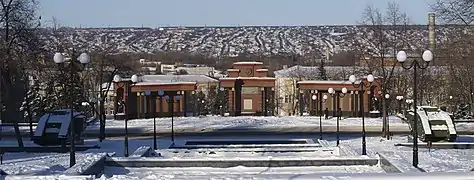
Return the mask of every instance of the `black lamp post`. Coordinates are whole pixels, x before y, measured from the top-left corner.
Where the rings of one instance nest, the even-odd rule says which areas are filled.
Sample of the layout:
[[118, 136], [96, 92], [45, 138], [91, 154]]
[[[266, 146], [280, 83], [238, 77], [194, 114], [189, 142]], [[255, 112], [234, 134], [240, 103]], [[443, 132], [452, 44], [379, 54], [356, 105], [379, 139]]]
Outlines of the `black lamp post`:
[[452, 113], [450, 114], [454, 114], [453, 98], [453, 97], [454, 96], [449, 96], [449, 111]]
[[[411, 104], [413, 104], [413, 99], [406, 99], [406, 101], [405, 101], [407, 104], [407, 109], [410, 108]], [[406, 115], [405, 114], [405, 116], [406, 116]]]
[[299, 112], [300, 116], [303, 116], [304, 112], [303, 114], [305, 104], [304, 103], [304, 94], [303, 96], [304, 90], [300, 89], [299, 90], [298, 98], [296, 102], [298, 102], [299, 108]]
[[[390, 123], [388, 118], [386, 120], [387, 124], [386, 122], [386, 136], [387, 140], [390, 140]], [[385, 94], [385, 107], [389, 108], [388, 107], [390, 96], [389, 94]], [[385, 114], [386, 112], [385, 117], [388, 117], [388, 111], [387, 109], [385, 112]]]
[[320, 140], [324, 139], [323, 138], [322, 121], [322, 103], [325, 103], [328, 97], [327, 95], [322, 96], [322, 100], [320, 95], [318, 99], [318, 96], [315, 94], [318, 94], [318, 90], [316, 90], [311, 92], [316, 93], [311, 96], [311, 99], [315, 102], [312, 104], [319, 103], [319, 126], [320, 136]]
[[413, 126], [413, 165], [414, 167], [418, 167], [418, 131], [417, 110], [417, 76], [417, 69], [426, 69], [429, 65], [430, 61], [434, 60], [433, 59], [433, 53], [429, 50], [425, 50], [422, 56], [423, 61], [422, 63], [417, 60], [413, 60], [413, 61], [409, 63], [404, 63], [407, 59], [407, 55], [405, 51], [399, 51], [397, 54], [397, 59], [404, 69], [409, 69], [413, 68], [414, 70], [414, 74], [413, 81], [414, 79], [413, 96], [414, 111]]
[[[129, 156], [129, 150], [128, 145], [129, 147], [128, 138], [128, 128], [129, 110], [129, 96], [131, 93], [131, 85], [126, 86], [128, 87], [127, 94], [125, 102], [123, 102], [123, 104], [125, 107], [125, 117], [124, 124], [125, 128], [124, 147], [124, 156], [127, 157]], [[125, 83], [120, 84], [118, 83], [122, 82], [122, 78], [118, 75], [115, 75], [113, 79], [113, 80], [117, 85], [118, 88], [124, 87]], [[131, 84], [136, 84], [138, 81], [138, 76], [136, 75], [132, 75], [131, 78]]]
[[199, 114], [202, 115], [206, 116], [207, 115], [206, 110], [206, 101], [203, 99], [199, 101], [200, 105], [199, 104], [200, 108], [200, 113], [201, 111], [204, 112]]
[[168, 96], [169, 95], [165, 96], [165, 100], [166, 99], [169, 104], [170, 102], [171, 110], [171, 136], [172, 146], [174, 146], [174, 138], [175, 140], [174, 135], [175, 137], [174, 132], [174, 100], [177, 100], [179, 104], [179, 101], [181, 97], [179, 96], [174, 96], [176, 95]]
[[364, 100], [364, 88], [368, 88], [370, 92], [370, 89], [374, 80], [374, 76], [370, 74], [367, 77], [367, 83], [363, 81], [361, 81], [357, 84], [355, 83], [356, 81], [356, 77], [353, 75], [352, 74], [349, 78], [349, 80], [355, 88], [360, 88], [360, 110], [362, 118], [362, 155], [367, 155], [366, 146], [366, 136], [365, 123]]
[[[154, 112], [153, 110], [154, 114], [153, 117], [154, 133], [153, 146], [156, 151], [157, 149], [157, 138], [156, 121], [156, 98], [155, 101]], [[160, 115], [161, 113], [161, 108], [162, 104], [161, 102], [163, 94], [164, 96], [164, 91], [162, 90], [158, 90], [158, 93], [160, 105]]]
[[[54, 62], [58, 65], [61, 70], [69, 70], [70, 74], [70, 87], [73, 88], [74, 84], [74, 79], [73, 77], [76, 72], [82, 71], [85, 69], [85, 65], [89, 63], [90, 61], [90, 56], [86, 53], [81, 53], [78, 57], [74, 50], [73, 49], [72, 58], [77, 57], [77, 61], [71, 58], [67, 67], [64, 67], [65, 59], [62, 53], [55, 53], [54, 57], [53, 58]], [[76, 162], [75, 153], [75, 145], [76, 135], [75, 131], [74, 110], [74, 95], [71, 94], [69, 98], [70, 102], [69, 101], [70, 111], [70, 167], [74, 166]], [[70, 92], [72, 93], [73, 91], [71, 88]]]
[[223, 109], [227, 107], [227, 105], [226, 104], [228, 99], [228, 97], [226, 101], [225, 98], [226, 97], [228, 96], [225, 96], [225, 91], [223, 90], [226, 90], [222, 87], [220, 87], [219, 89], [220, 95], [219, 93], [220, 97], [219, 95], [220, 101], [219, 100], [220, 104], [220, 106], [219, 107], [221, 112], [220, 112], [222, 117], [225, 116], [225, 109]]
[[397, 98], [396, 99], [398, 103], [398, 113], [402, 113], [402, 101], [404, 97], [400, 95], [395, 97]]
[[338, 92], [337, 94], [336, 92], [333, 88], [329, 88], [328, 90], [329, 94], [331, 94], [332, 97], [336, 97], [337, 101], [336, 99], [337, 106], [336, 104], [337, 110], [336, 112], [337, 116], [337, 126], [336, 139], [337, 137], [336, 145], [339, 146], [340, 142], [340, 138], [339, 134], [340, 130], [340, 121], [341, 111], [339, 110], [340, 108], [340, 98], [343, 98], [347, 92], [347, 88], [343, 87], [341, 91], [342, 93], [342, 94]]

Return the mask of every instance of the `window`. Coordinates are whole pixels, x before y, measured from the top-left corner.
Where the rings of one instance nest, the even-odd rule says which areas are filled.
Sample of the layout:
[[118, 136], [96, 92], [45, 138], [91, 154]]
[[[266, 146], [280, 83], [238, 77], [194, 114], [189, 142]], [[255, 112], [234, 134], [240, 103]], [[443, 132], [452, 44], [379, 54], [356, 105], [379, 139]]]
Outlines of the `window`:
[[253, 103], [252, 99], [244, 99], [244, 110], [252, 110], [253, 109], [252, 104]]
[[290, 99], [290, 96], [289, 95], [285, 95], [284, 102], [285, 103], [289, 103]]

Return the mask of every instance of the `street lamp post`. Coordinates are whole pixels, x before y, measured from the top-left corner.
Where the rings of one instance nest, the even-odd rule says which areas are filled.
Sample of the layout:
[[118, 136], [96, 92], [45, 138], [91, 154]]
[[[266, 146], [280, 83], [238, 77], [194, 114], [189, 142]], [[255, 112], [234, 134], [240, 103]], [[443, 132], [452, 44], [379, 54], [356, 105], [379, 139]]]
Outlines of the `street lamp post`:
[[165, 100], [166, 99], [169, 104], [170, 102], [171, 110], [171, 136], [172, 146], [174, 146], [174, 135], [175, 137], [174, 132], [174, 100], [177, 100], [179, 103], [180, 97], [181, 96], [174, 96], [176, 95], [168, 96], [169, 95], [165, 96]]
[[454, 114], [454, 107], [452, 102], [453, 96], [449, 96], [450, 103], [449, 101], [450, 108], [449, 106], [449, 108], [452, 114]]
[[315, 108], [317, 97], [316, 95], [318, 91], [316, 89], [316, 92], [312, 90], [311, 93], [312, 93], [311, 97], [312, 103], [311, 101], [311, 106], [310, 115], [313, 116], [315, 115], [315, 109], [317, 108]]
[[337, 121], [337, 126], [336, 139], [337, 137], [336, 145], [339, 146], [340, 142], [340, 138], [339, 134], [340, 128], [339, 123], [340, 125], [340, 120], [341, 112], [339, 111], [340, 105], [340, 98], [343, 98], [347, 92], [347, 88], [343, 87], [341, 91], [343, 93], [336, 93], [336, 92], [333, 88], [329, 88], [328, 90], [329, 94], [331, 94], [332, 97], [336, 97], [336, 104], [337, 110], [336, 109]]
[[[123, 104], [125, 107], [125, 117], [124, 124], [125, 128], [124, 147], [124, 156], [127, 157], [129, 156], [129, 150], [128, 145], [129, 147], [128, 138], [128, 132], [129, 106], [129, 96], [131, 88], [131, 85], [128, 85], [128, 89], [127, 91], [128, 95], [127, 95], [124, 103]], [[122, 79], [119, 75], [115, 75], [113, 79], [113, 80], [117, 85], [118, 89], [119, 88], [123, 87], [124, 84], [123, 83], [121, 87], [119, 83], [123, 80]], [[131, 78], [131, 83], [134, 84], [138, 82], [138, 76], [136, 75], [132, 75]]]
[[414, 70], [414, 74], [413, 81], [414, 79], [413, 96], [414, 109], [413, 138], [413, 165], [414, 167], [418, 167], [418, 134], [417, 129], [418, 131], [417, 118], [417, 84], [417, 69], [426, 69], [429, 65], [430, 61], [434, 60], [433, 59], [433, 53], [429, 50], [425, 50], [422, 55], [423, 63], [421, 63], [417, 60], [415, 60], [410, 63], [404, 63], [407, 59], [407, 55], [405, 51], [399, 51], [397, 54], [397, 59], [399, 63], [401, 63], [403, 68], [405, 69], [409, 69], [413, 68]]
[[[73, 77], [76, 72], [82, 71], [84, 70], [86, 65], [90, 62], [90, 56], [86, 53], [82, 53], [77, 57], [77, 61], [73, 60], [72, 58], [70, 59], [68, 67], [64, 67], [65, 59], [62, 53], [57, 52], [56, 54], [55, 52], [53, 59], [54, 61], [58, 66], [61, 70], [69, 69], [70, 75], [70, 88], [73, 88], [74, 84], [74, 79]], [[70, 167], [74, 166], [76, 162], [75, 153], [75, 143], [76, 137], [75, 128], [74, 113], [73, 115], [74, 107], [74, 95], [71, 94], [70, 97], [69, 101], [70, 111]], [[73, 49], [72, 57], [75, 58], [76, 54]], [[72, 89], [69, 91], [72, 93]]]
[[301, 89], [300, 88], [298, 98], [296, 102], [298, 103], [299, 108], [299, 112], [300, 116], [303, 116], [304, 106], [305, 106], [303, 96], [304, 91]]
[[319, 107], [319, 126], [320, 136], [320, 140], [324, 139], [323, 138], [322, 121], [322, 103], [327, 102], [325, 101], [329, 98], [328, 97], [327, 95], [322, 96], [322, 99], [321, 99], [317, 97], [318, 91], [316, 90], [315, 92], [316, 94], [313, 94], [311, 98], [312, 98], [313, 102], [314, 100], [315, 102], [320, 104]]
[[[407, 104], [407, 111], [411, 105], [412, 103], [413, 105], [413, 99], [406, 99], [405, 101]], [[406, 118], [406, 113], [405, 116]], [[413, 132], [412, 133], [413, 135]]]
[[398, 96], [396, 96], [396, 100], [398, 101], [398, 113], [401, 113], [402, 112], [402, 108], [400, 107], [402, 107], [402, 103], [401, 103], [404, 97], [400, 95]]
[[[386, 119], [386, 132], [387, 132], [386, 134], [387, 140], [390, 140], [390, 126], [389, 119]], [[390, 96], [389, 94], [385, 94], [385, 107], [388, 107], [388, 103]], [[388, 116], [388, 112], [386, 109], [385, 113], [386, 113], [385, 116], [385, 117], [389, 117]]]
[[220, 102], [219, 100], [220, 106], [219, 105], [220, 111], [220, 113], [222, 117], [225, 115], [225, 108], [224, 110], [225, 105], [224, 102], [225, 104], [224, 98], [225, 100], [225, 91], [223, 90], [226, 90], [222, 87], [220, 87], [219, 90], [220, 90], [219, 92], [219, 96]]
[[[206, 109], [205, 104], [205, 100], [204, 99], [200, 101], [200, 112], [202, 108], [203, 111], [204, 110]], [[205, 117], [206, 113], [202, 113], [202, 114], [199, 115], [204, 115]]]
[[[154, 109], [153, 113], [154, 112], [153, 116], [154, 136], [153, 142], [154, 142], [153, 144], [154, 150], [157, 150], [157, 138], [156, 121], [156, 98], [154, 101], [155, 106], [154, 104]], [[161, 108], [162, 104], [161, 102], [163, 94], [164, 96], [164, 91], [160, 89], [157, 93], [159, 97], [160, 107], [160, 115], [161, 113]]]
[[356, 78], [355, 75], [351, 75], [349, 78], [349, 80], [355, 88], [360, 88], [361, 93], [360, 94], [360, 110], [362, 118], [362, 155], [367, 155], [366, 146], [366, 136], [365, 121], [364, 102], [364, 88], [368, 88], [370, 93], [370, 86], [371, 88], [373, 81], [374, 83], [374, 76], [370, 74], [367, 77], [367, 83], [361, 80], [359, 84], [354, 83], [356, 82]]

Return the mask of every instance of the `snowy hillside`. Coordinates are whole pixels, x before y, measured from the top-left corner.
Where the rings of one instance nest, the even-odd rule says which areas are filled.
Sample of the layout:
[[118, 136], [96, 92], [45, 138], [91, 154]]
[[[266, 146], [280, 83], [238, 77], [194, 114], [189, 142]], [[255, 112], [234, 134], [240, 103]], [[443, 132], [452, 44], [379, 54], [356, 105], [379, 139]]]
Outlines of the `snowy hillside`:
[[[369, 51], [373, 48], [372, 33], [362, 26], [318, 26], [268, 27], [199, 27], [161, 28], [157, 29], [145, 28], [90, 28], [86, 29], [74, 28], [61, 28], [58, 33], [53, 33], [53, 29], [42, 29], [46, 44], [53, 46], [59, 39], [80, 48], [91, 50], [106, 50], [110, 52], [145, 52], [168, 51], [182, 51], [196, 53], [211, 56], [235, 56], [245, 53], [265, 55], [276, 54], [317, 54], [321, 56], [330, 55], [345, 50], [355, 49], [362, 47]], [[397, 36], [406, 36], [412, 44], [408, 47], [420, 47], [420, 44], [426, 44], [428, 34], [426, 25], [419, 25], [415, 26], [409, 26], [407, 30]], [[448, 35], [462, 30], [456, 27], [451, 27], [437, 26], [437, 41], [444, 41]], [[397, 33], [386, 31], [385, 36], [391, 36]], [[394, 39], [392, 36], [387, 38]]]

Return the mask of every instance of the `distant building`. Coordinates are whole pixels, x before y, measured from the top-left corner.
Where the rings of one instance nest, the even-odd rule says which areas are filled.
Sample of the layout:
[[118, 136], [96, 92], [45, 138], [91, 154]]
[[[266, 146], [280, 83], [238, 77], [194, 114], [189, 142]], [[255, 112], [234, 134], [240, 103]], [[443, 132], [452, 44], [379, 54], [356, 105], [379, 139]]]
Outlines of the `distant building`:
[[[197, 110], [196, 94], [200, 91], [207, 93], [211, 88], [215, 88], [217, 91], [218, 80], [204, 75], [144, 75], [139, 77], [139, 82], [135, 84], [131, 84], [129, 79], [123, 79], [122, 82], [113, 84], [116, 95], [114, 106], [117, 110], [116, 114], [120, 116], [116, 118], [123, 118], [126, 112], [128, 113], [129, 118], [141, 118], [150, 117], [154, 114], [150, 112], [157, 112], [155, 115], [159, 117], [171, 116], [170, 102], [165, 99], [165, 96], [172, 96], [181, 98], [179, 101], [175, 100], [173, 114], [176, 116], [191, 116], [195, 115]], [[126, 107], [119, 102], [125, 102], [130, 100], [128, 110], [127, 112]], [[161, 98], [157, 95], [161, 89], [165, 94]], [[150, 95], [145, 94], [150, 91]]]
[[160, 67], [160, 71], [162, 74], [175, 73], [176, 73], [176, 65], [172, 64], [161, 64]]
[[[274, 72], [276, 80], [276, 102], [277, 114], [282, 116], [295, 115], [299, 113], [297, 104], [298, 98], [298, 90], [297, 86], [299, 81], [310, 80], [320, 80], [319, 75], [319, 67], [315, 66], [304, 66], [297, 65], [290, 67], [284, 66], [284, 68], [280, 70]], [[354, 67], [340, 66], [325, 66], [326, 71], [329, 79], [344, 79], [351, 75], [351, 73], [355, 71], [359, 71], [361, 69], [354, 69]]]
[[[253, 115], [274, 115], [274, 102], [275, 78], [267, 76], [268, 72], [268, 69], [264, 68], [263, 63], [259, 62], [234, 62], [232, 68], [227, 70], [228, 76], [219, 79], [221, 83], [221, 89], [225, 92], [226, 96], [224, 105], [225, 111], [232, 115], [244, 114]], [[240, 80], [243, 84], [240, 92], [236, 89], [236, 85]]]
[[[104, 101], [105, 114], [108, 115], [112, 115], [115, 113], [114, 110], [114, 100], [115, 96], [114, 85], [109, 83], [103, 83], [101, 86], [101, 92], [103, 93], [107, 92], [104, 100], [105, 102]], [[110, 88], [109, 86], [110, 84]]]
[[[323, 115], [327, 107], [329, 117], [330, 116], [335, 116], [339, 107], [341, 110], [341, 116], [346, 116], [358, 117], [360, 116], [361, 102], [360, 98], [364, 98], [364, 112], [368, 117], [370, 112], [375, 112], [376, 117], [380, 114], [377, 103], [381, 96], [379, 93], [379, 83], [373, 83], [370, 89], [364, 88], [364, 92], [358, 88], [354, 87], [351, 82], [344, 80], [309, 80], [305, 81], [297, 81], [297, 103], [298, 114]], [[328, 88], [333, 88], [337, 94], [340, 94], [340, 97], [336, 96], [332, 96], [328, 92]], [[360, 84], [361, 80], [367, 82], [364, 76], [354, 84]], [[346, 94], [342, 94], [342, 90], [344, 87], [348, 90]], [[325, 101], [321, 101], [325, 94], [329, 98]]]

